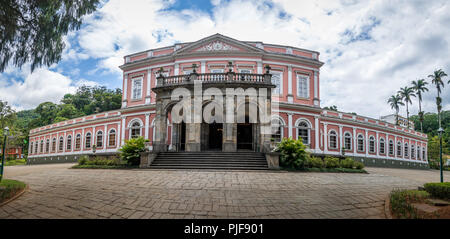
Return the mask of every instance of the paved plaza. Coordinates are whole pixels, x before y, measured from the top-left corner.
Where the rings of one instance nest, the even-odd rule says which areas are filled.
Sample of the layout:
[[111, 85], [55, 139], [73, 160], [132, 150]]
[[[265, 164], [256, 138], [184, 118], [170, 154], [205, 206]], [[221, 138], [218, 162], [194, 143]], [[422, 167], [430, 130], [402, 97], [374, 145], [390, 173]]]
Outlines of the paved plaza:
[[[194, 170], [140, 170], [69, 169], [74, 164], [50, 164], [27, 166], [10, 166], [5, 169], [6, 178], [19, 180], [27, 183], [30, 187], [20, 198], [0, 207], [0, 218], [191, 218], [384, 218], [384, 200], [393, 188], [416, 188], [426, 182], [439, 181], [439, 172], [435, 170], [418, 170], [375, 168], [367, 168], [368, 174], [318, 173], [307, 173], [276, 171], [216, 171]], [[450, 179], [450, 173], [445, 171], [446, 182]]]

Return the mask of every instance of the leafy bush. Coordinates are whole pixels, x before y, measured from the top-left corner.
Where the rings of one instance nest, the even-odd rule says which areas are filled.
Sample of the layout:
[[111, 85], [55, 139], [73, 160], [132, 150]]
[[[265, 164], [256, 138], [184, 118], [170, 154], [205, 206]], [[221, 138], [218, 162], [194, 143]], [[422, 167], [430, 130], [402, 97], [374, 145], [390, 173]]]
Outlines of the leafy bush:
[[393, 213], [396, 217], [404, 219], [409, 218], [418, 218], [417, 210], [410, 204], [417, 202], [422, 202], [430, 196], [426, 191], [412, 190], [393, 190], [390, 195], [390, 200], [391, 208]]
[[334, 157], [332, 157], [328, 156], [324, 158], [324, 164], [326, 168], [337, 168], [339, 165], [339, 159]]
[[433, 197], [442, 199], [447, 200], [449, 200], [450, 198], [450, 182], [445, 182], [441, 183], [426, 183], [424, 186], [425, 191], [426, 191], [432, 195]]
[[81, 159], [78, 160], [78, 164], [81, 165], [86, 165], [88, 160], [89, 160], [88, 157], [89, 156], [85, 156], [85, 155], [79, 158]]
[[341, 159], [340, 166], [341, 168], [345, 168], [352, 169], [354, 167], [355, 163], [356, 162], [352, 159], [348, 157], [346, 158], [342, 160]]
[[127, 165], [139, 165], [140, 163], [140, 155], [139, 153], [144, 151], [145, 149], [145, 142], [149, 142], [142, 137], [137, 137], [139, 138], [135, 138], [128, 140], [126, 140], [124, 145], [118, 150], [121, 151], [121, 158], [129, 164]]
[[1, 203], [14, 196], [20, 191], [26, 187], [26, 184], [22, 182], [14, 180], [6, 179], [2, 179], [2, 180], [0, 183], [0, 203]]
[[280, 142], [275, 150], [276, 152], [280, 152], [280, 166], [293, 169], [299, 169], [304, 168], [306, 159], [308, 158], [308, 154], [306, 151], [306, 146], [303, 144], [301, 139], [297, 140], [290, 138], [283, 138], [281, 142]]
[[309, 157], [308, 160], [307, 165], [308, 163], [308, 167], [313, 168], [324, 168], [325, 166], [324, 161], [319, 157]]
[[354, 167], [357, 169], [362, 169], [366, 166], [361, 162], [355, 161], [354, 163]]

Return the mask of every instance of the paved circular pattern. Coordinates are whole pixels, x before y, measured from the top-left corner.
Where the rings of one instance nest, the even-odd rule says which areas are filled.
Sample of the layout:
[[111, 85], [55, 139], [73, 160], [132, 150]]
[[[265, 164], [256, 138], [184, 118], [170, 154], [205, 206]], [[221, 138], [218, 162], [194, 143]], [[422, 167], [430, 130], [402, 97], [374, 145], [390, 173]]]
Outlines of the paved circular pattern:
[[[56, 164], [52, 165], [14, 166], [6, 167], [6, 177], [26, 182], [30, 189], [18, 199], [0, 208], [0, 218], [384, 218], [384, 200], [393, 188], [415, 188], [427, 181], [439, 181], [439, 172], [434, 170], [417, 170], [368, 168], [369, 174], [311, 173], [260, 171], [210, 171], [188, 170], [111, 170], [69, 169], [72, 164]], [[446, 172], [445, 178], [449, 178], [450, 174]]]

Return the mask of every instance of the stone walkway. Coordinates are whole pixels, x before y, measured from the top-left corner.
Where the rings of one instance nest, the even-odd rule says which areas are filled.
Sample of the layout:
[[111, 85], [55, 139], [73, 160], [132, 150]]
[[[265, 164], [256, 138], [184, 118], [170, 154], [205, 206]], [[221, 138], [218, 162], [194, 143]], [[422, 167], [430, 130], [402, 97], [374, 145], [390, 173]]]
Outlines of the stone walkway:
[[[439, 181], [439, 171], [371, 168], [367, 169], [371, 174], [305, 173], [262, 171], [212, 171], [178, 170], [112, 170], [68, 169], [74, 164], [54, 164], [52, 165], [17, 166], [6, 167], [5, 173], [7, 178], [23, 181], [29, 185], [29, 190], [15, 201], [0, 207], [0, 218], [384, 218], [384, 200], [393, 188], [415, 188], [427, 181]], [[450, 175], [447, 171], [445, 177], [449, 179]]]

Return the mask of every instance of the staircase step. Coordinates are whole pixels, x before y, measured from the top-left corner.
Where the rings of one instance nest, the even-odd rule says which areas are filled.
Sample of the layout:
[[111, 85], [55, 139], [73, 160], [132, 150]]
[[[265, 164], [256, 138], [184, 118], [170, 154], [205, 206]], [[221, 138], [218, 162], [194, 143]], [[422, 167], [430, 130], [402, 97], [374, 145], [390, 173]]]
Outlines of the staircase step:
[[209, 152], [165, 152], [159, 153], [151, 165], [151, 168], [172, 169], [230, 169], [253, 170], [261, 170], [268, 169], [268, 168], [264, 153], [254, 152], [223, 152], [219, 151], [215, 152], [207, 151]]

